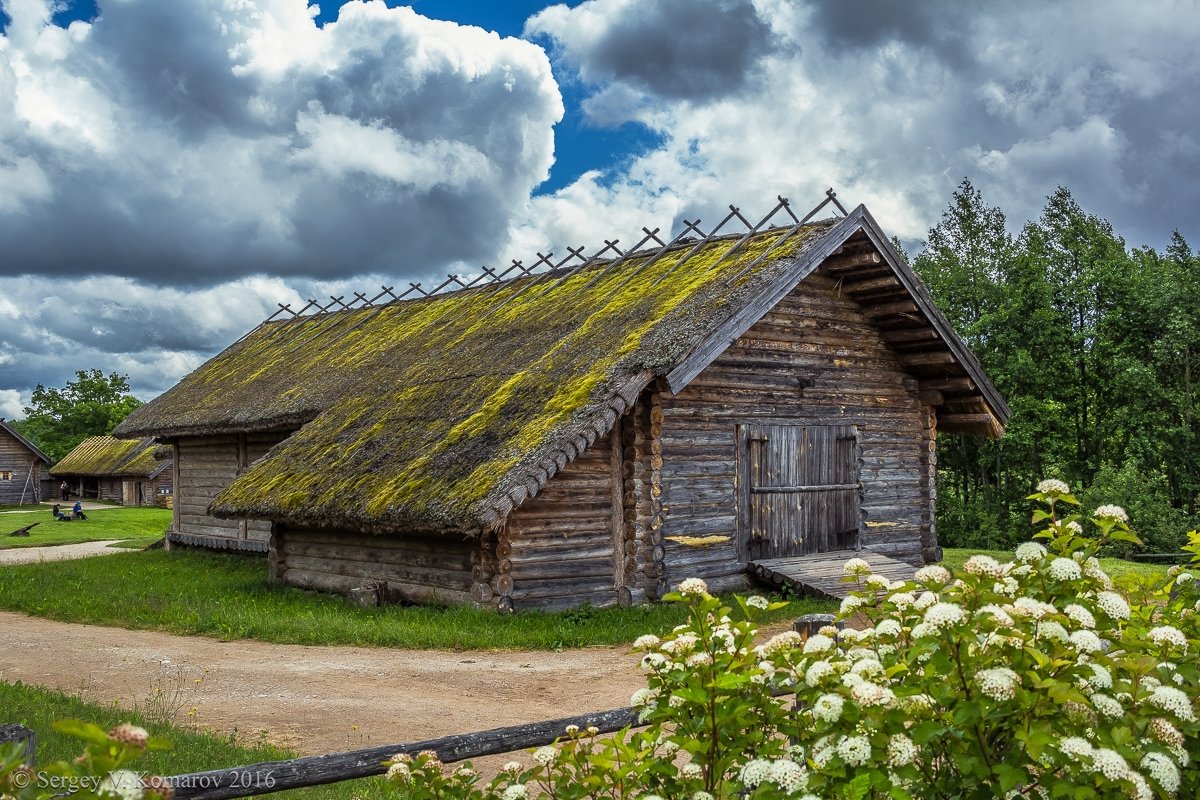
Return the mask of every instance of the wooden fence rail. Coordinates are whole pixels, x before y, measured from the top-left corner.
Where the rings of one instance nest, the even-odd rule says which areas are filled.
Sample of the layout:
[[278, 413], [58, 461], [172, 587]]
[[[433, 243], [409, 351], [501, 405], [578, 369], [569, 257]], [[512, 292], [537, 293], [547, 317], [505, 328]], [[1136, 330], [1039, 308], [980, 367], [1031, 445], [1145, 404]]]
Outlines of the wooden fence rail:
[[639, 727], [637, 712], [632, 707], [618, 709], [409, 743], [379, 746], [351, 751], [171, 776], [167, 779], [175, 789], [176, 800], [228, 800], [379, 775], [386, 772], [383, 761], [398, 753], [416, 754], [425, 750], [434, 750], [445, 763], [515, 751], [549, 744], [563, 736], [568, 725], [576, 725], [583, 729], [593, 725], [602, 733], [611, 733], [628, 726]]

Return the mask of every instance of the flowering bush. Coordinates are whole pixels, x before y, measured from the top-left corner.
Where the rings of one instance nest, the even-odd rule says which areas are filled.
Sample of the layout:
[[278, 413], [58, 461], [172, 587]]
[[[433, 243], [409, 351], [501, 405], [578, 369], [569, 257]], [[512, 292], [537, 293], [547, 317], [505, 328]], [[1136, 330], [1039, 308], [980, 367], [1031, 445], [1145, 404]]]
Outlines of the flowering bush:
[[[1033, 520], [1043, 528], [1005, 564], [986, 556], [971, 557], [958, 577], [939, 565], [924, 566], [911, 581], [894, 583], [871, 573], [868, 562], [853, 558], [844, 568], [857, 589], [842, 603], [841, 616], [868, 623], [862, 630], [828, 628], [806, 639], [787, 631], [756, 645], [753, 615], [770, 605], [762, 598], [739, 599], [737, 611], [709, 595], [702, 581], [690, 578], [673, 598], [691, 605], [691, 621], [666, 637], [644, 636], [636, 642], [649, 683], [631, 698], [647, 727], [605, 738], [571, 729], [558, 744], [535, 751], [531, 766], [513, 762], [486, 785], [469, 767], [443, 768], [433, 753], [395, 760], [390, 774], [408, 797], [551, 798], [869, 798], [1188, 798], [1200, 795], [1200, 777], [1194, 762], [1200, 730], [1195, 701], [1200, 680], [1199, 585], [1190, 572], [1177, 571], [1153, 591], [1152, 602], [1132, 606], [1095, 559], [1101, 547], [1112, 541], [1135, 541], [1122, 508], [1099, 507], [1086, 535], [1068, 487], [1060, 481], [1044, 481], [1032, 499], [1041, 504]], [[1191, 550], [1200, 554], [1200, 537], [1193, 535]]]
[[48, 800], [69, 795], [74, 800], [172, 800], [175, 791], [164, 779], [129, 770], [129, 766], [145, 749], [169, 749], [169, 742], [149, 737], [145, 729], [129, 724], [119, 725], [107, 732], [93, 724], [74, 721], [63, 721], [54, 724], [55, 730], [78, 738], [87, 743], [84, 752], [72, 762], [62, 761], [40, 768], [36, 772], [24, 765], [25, 747], [20, 744], [0, 746], [0, 797], [4, 800]]

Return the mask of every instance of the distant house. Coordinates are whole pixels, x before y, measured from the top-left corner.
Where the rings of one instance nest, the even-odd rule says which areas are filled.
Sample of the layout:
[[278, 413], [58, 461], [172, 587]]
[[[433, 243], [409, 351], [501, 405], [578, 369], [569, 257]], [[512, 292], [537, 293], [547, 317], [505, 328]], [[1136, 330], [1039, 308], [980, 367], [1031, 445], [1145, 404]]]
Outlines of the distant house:
[[934, 522], [935, 438], [939, 430], [999, 437], [1009, 412], [1003, 400], [863, 206], [840, 218], [724, 236], [658, 241], [652, 248], [422, 297], [265, 323], [122, 422], [116, 436], [155, 436], [173, 447], [179, 481], [170, 543], [267, 551], [274, 576], [296, 586], [337, 592], [385, 584], [394, 596], [418, 601], [469, 602], [502, 610], [642, 603], [686, 576], [704, 576], [715, 590], [742, 587], [765, 564], [785, 561], [800, 576], [857, 551], [905, 569], [940, 558]]
[[20, 434], [4, 419], [0, 417], [0, 504], [36, 503], [42, 499], [41, 472], [43, 466], [51, 463], [50, 458], [31, 442]]
[[108, 436], [97, 436], [85, 439], [49, 470], [52, 476], [69, 484], [72, 495], [129, 505], [148, 506], [167, 505], [173, 489], [173, 465], [171, 449], [155, 445], [153, 439], [121, 440]]

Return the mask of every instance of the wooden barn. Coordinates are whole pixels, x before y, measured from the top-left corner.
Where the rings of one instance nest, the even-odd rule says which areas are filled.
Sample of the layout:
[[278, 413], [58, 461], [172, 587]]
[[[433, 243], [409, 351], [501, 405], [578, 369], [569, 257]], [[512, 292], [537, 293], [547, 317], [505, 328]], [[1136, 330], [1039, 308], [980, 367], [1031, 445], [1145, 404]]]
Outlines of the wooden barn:
[[72, 496], [138, 506], [166, 506], [170, 501], [173, 488], [172, 450], [155, 444], [152, 438], [121, 440], [106, 435], [86, 438], [49, 470], [54, 479], [68, 482]]
[[51, 464], [50, 458], [31, 442], [20, 434], [4, 419], [0, 417], [0, 504], [30, 504], [39, 502], [42, 498], [42, 467]]
[[[940, 430], [999, 437], [1009, 412], [1004, 402], [864, 206], [820, 222], [797, 218], [783, 200], [770, 217], [742, 234], [700, 233], [696, 223], [668, 242], [654, 232], [623, 253], [614, 242], [596, 255], [494, 271], [443, 291], [345, 306], [340, 298], [315, 312], [263, 324], [121, 423], [116, 436], [154, 436], [173, 446], [177, 493], [171, 543], [268, 551], [271, 574], [291, 585], [337, 592], [371, 588], [392, 599], [484, 605], [504, 611], [645, 602], [689, 575], [704, 577], [715, 590], [744, 587], [750, 576], [790, 574], [817, 591], [829, 570], [856, 552], [900, 572], [940, 557], [934, 522], [935, 437]], [[768, 224], [784, 211], [785, 226]]]

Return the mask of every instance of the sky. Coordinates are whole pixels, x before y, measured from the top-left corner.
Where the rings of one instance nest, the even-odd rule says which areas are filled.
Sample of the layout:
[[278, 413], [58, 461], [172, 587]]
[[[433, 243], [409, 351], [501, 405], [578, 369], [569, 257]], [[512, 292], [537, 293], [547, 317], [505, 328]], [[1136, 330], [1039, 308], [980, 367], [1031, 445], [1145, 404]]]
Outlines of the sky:
[[700, 218], [706, 230], [734, 203], [751, 217], [767, 212], [780, 194], [806, 210], [832, 186], [847, 205], [866, 204], [888, 232], [917, 248], [964, 177], [1005, 211], [1014, 230], [1037, 215], [1055, 186], [1066, 185], [1085, 209], [1109, 220], [1130, 245], [1163, 246], [1175, 229], [1200, 245], [1200, 58], [1200, 0], [1067, 0], [974, 4], [955, 0], [823, 2], [800, 0], [588, 0], [566, 4], [477, 0], [379, 0], [309, 5], [303, 0], [0, 0], [0, 417], [19, 417], [35, 385], [61, 386], [82, 368], [127, 374], [136, 395], [149, 400], [287, 302], [424, 282], [575, 246], [638, 240], [643, 225], [676, 232], [684, 219]]

